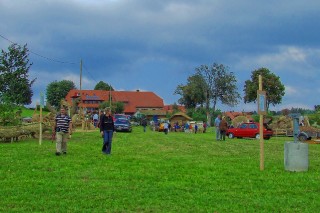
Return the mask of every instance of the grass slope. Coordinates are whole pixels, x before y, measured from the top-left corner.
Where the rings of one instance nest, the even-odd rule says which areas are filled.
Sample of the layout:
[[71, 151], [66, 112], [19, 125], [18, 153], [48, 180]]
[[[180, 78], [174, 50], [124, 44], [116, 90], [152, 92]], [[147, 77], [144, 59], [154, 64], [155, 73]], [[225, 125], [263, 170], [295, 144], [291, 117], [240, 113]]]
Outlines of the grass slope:
[[320, 174], [319, 145], [309, 145], [309, 171], [297, 173], [284, 171], [284, 142], [293, 138], [273, 138], [265, 142], [265, 171], [259, 171], [259, 141], [242, 139], [229, 139], [225, 142], [215, 141], [213, 131], [203, 134], [171, 133], [167, 134], [148, 131], [144, 133], [141, 127], [136, 127], [132, 133], [117, 133], [114, 139], [111, 156], [106, 156], [101, 153], [102, 140], [98, 132], [75, 132], [68, 145], [68, 155], [55, 157], [55, 144], [45, 140], [41, 146], [37, 140], [30, 140], [17, 143], [0, 143], [1, 156], [0, 177], [0, 212], [7, 212], [315, 212], [319, 211]]

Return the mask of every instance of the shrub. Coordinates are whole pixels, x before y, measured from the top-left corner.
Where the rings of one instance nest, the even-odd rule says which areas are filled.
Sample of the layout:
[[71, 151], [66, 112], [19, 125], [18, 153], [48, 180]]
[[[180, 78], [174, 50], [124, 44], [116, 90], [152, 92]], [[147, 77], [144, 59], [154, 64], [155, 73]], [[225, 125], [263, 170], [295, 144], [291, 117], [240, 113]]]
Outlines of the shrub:
[[3, 126], [12, 126], [17, 125], [20, 121], [20, 113], [17, 114], [14, 105], [10, 103], [3, 103], [1, 104], [0, 105], [0, 125]]

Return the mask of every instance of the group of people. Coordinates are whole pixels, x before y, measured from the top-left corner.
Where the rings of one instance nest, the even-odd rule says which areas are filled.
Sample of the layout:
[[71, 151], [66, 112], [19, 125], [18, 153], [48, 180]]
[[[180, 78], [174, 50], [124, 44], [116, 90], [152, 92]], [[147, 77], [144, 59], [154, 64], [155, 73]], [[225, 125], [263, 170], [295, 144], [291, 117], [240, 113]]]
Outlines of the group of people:
[[228, 124], [226, 120], [226, 117], [225, 116], [221, 117], [221, 115], [218, 115], [215, 120], [214, 123], [214, 124], [216, 131], [216, 140], [220, 141], [221, 140], [225, 141], [226, 133], [228, 129]]
[[[196, 135], [197, 131], [198, 133], [199, 127], [198, 123], [194, 123], [194, 125], [193, 125], [188, 122], [184, 123], [186, 124], [179, 125], [179, 124], [177, 121], [173, 126], [173, 131], [175, 132], [179, 132], [177, 131], [181, 132], [190, 133], [194, 132]], [[201, 129], [203, 133], [205, 133], [207, 128], [207, 126], [206, 122], [203, 122], [202, 128]]]
[[[71, 118], [67, 115], [65, 107], [61, 107], [60, 112], [55, 119], [55, 123], [53, 129], [53, 133], [56, 138], [56, 155], [59, 156], [62, 154], [67, 154], [67, 140], [68, 136], [72, 134], [72, 122]], [[114, 120], [111, 114], [111, 108], [106, 108], [103, 114], [101, 114], [99, 122], [100, 133], [103, 139], [102, 152], [104, 154], [111, 155], [112, 139], [115, 132]], [[216, 131], [216, 140], [221, 140], [225, 141], [226, 133], [228, 126], [225, 116], [218, 115], [215, 120], [214, 124]], [[164, 133], [168, 134], [169, 129], [169, 125], [166, 121], [164, 124]], [[144, 129], [144, 133], [146, 130], [147, 122], [145, 119], [141, 122]], [[195, 125], [195, 132], [196, 134], [199, 126]], [[183, 128], [190, 130], [190, 125]], [[94, 115], [94, 120], [98, 122], [96, 117]]]
[[93, 112], [88, 111], [85, 115], [85, 118], [86, 122], [91, 123], [94, 125], [94, 128], [97, 128], [99, 123], [99, 113], [97, 111], [93, 111]]
[[[55, 118], [55, 121], [54, 126], [52, 131], [55, 136], [56, 140], [56, 155], [59, 156], [62, 154], [67, 154], [67, 141], [68, 137], [72, 134], [72, 122], [71, 118], [67, 115], [65, 107], [61, 107], [60, 112]], [[110, 155], [111, 153], [112, 141], [113, 135], [115, 132], [114, 121], [112, 116], [111, 115], [111, 109], [106, 107], [105, 112], [105, 113], [100, 116], [99, 127], [100, 129], [100, 133], [103, 139], [102, 152], [104, 154]]]

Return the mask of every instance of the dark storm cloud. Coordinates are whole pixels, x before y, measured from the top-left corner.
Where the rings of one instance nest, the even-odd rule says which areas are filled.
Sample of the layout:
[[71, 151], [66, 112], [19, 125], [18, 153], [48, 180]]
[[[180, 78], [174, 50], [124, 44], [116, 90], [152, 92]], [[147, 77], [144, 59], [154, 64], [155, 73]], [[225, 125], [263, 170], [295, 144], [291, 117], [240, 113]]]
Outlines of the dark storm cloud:
[[[239, 90], [243, 91], [243, 82], [249, 78], [253, 70], [262, 67], [268, 67], [271, 71], [280, 76], [287, 90], [282, 106], [313, 107], [319, 100], [300, 101], [306, 92], [312, 92], [312, 88], [304, 85], [302, 91], [301, 80], [320, 84], [319, 79], [314, 77], [318, 74], [319, 60], [319, 15], [320, 2], [314, 0], [306, 2], [297, 0], [273, 1], [200, 0], [196, 1], [176, 0], [155, 1], [145, 0], [74, 0], [70, 1], [54, 0], [15, 1], [5, 0], [0, 2], [0, 18], [7, 21], [0, 23], [1, 34], [13, 41], [22, 44], [27, 43], [30, 50], [47, 57], [72, 63], [56, 63], [31, 54], [33, 65], [33, 75], [41, 75], [41, 82], [34, 90], [43, 90], [43, 83], [67, 78], [76, 80], [79, 76], [79, 65], [81, 58], [85, 64], [84, 73], [88, 89], [93, 88], [97, 81], [111, 82], [116, 88], [129, 90], [139, 88], [156, 92], [168, 103], [172, 103], [179, 98], [172, 95], [177, 85], [186, 83], [187, 77], [193, 73], [195, 67], [216, 62], [225, 64], [236, 74], [239, 84]], [[5, 49], [10, 43], [5, 40], [0, 40], [0, 48]], [[55, 77], [49, 76], [43, 73], [56, 73]], [[238, 106], [243, 109], [248, 106]]]

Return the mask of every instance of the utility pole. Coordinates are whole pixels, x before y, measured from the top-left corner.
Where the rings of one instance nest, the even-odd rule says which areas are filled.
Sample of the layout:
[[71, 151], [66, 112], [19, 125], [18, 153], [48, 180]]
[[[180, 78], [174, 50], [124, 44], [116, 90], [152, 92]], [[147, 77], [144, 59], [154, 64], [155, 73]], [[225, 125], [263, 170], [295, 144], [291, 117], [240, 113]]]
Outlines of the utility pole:
[[82, 58], [80, 61], [80, 92], [82, 88]]
[[82, 58], [80, 61], [80, 96], [79, 109], [79, 113], [81, 117], [79, 118], [82, 118], [82, 106], [81, 108], [82, 104]]
[[84, 119], [82, 105], [82, 58], [80, 61], [80, 89], [79, 87], [80, 91], [80, 99], [78, 107], [79, 105], [79, 114], [82, 125], [82, 130], [84, 127], [83, 122], [84, 124]]
[[111, 91], [111, 85], [109, 85], [109, 106], [111, 111], [111, 105], [112, 107], [111, 100], [112, 102]]

